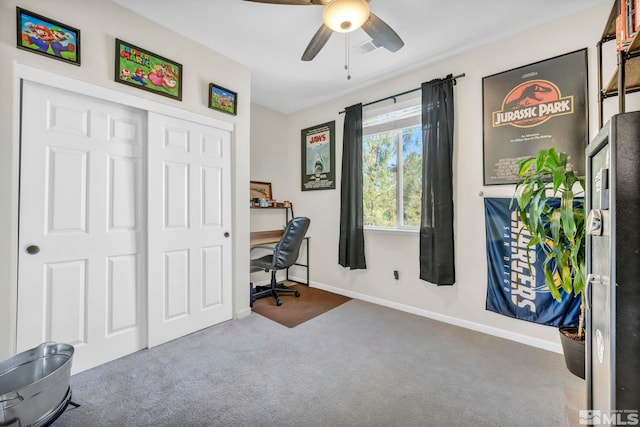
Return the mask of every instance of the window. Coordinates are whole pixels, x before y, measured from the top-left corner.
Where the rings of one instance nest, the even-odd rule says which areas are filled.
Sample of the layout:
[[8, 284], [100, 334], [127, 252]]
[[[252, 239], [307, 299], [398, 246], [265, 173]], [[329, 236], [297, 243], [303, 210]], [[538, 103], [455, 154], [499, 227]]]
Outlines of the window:
[[363, 191], [364, 225], [369, 228], [418, 229], [420, 225], [422, 174], [422, 142], [421, 119], [421, 101], [419, 97], [389, 106], [368, 110], [363, 113]]

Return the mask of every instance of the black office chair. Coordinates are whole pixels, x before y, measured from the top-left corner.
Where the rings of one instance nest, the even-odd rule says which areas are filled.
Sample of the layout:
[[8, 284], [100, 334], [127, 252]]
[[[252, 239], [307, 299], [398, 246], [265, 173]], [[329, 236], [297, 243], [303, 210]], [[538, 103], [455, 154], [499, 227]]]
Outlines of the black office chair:
[[275, 246], [259, 245], [252, 247], [251, 250], [259, 248], [272, 251], [272, 253], [256, 259], [251, 259], [251, 272], [263, 270], [266, 272], [271, 271], [271, 281], [270, 286], [266, 289], [255, 292], [252, 285], [251, 290], [251, 307], [256, 299], [271, 295], [279, 307], [282, 303], [279, 294], [284, 293], [292, 293], [297, 297], [301, 296], [297, 290], [284, 287], [277, 287], [276, 278], [276, 274], [278, 270], [286, 269], [294, 264], [298, 257], [301, 245], [310, 223], [310, 219], [305, 217], [295, 217], [287, 225], [280, 240]]

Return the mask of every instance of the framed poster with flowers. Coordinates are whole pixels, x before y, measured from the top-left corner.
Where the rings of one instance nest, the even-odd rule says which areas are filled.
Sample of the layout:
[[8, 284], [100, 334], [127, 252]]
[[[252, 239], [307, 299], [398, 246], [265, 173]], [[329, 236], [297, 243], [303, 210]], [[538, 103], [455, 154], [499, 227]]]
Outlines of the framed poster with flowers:
[[237, 115], [237, 93], [212, 83], [210, 83], [209, 86], [208, 107], [217, 110], [233, 115]]

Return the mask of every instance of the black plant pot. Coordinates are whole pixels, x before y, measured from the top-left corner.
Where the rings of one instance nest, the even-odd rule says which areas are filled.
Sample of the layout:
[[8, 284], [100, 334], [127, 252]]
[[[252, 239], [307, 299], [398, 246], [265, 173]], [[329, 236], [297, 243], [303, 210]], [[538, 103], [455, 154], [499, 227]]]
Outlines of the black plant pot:
[[583, 379], [585, 378], [585, 345], [584, 334], [582, 340], [578, 340], [571, 337], [577, 334], [577, 328], [563, 327], [559, 329], [561, 342], [563, 350], [566, 366], [570, 372]]

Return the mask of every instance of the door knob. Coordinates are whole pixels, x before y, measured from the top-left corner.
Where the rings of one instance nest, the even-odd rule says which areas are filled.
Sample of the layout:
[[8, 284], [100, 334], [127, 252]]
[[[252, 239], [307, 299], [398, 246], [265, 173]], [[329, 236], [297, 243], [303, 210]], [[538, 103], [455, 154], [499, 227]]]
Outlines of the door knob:
[[588, 274], [587, 277], [584, 291], [586, 296], [585, 301], [586, 302], [585, 307], [587, 311], [591, 311], [591, 291], [592, 283], [595, 282], [598, 284], [602, 284], [602, 279], [601, 275], [597, 274]]
[[603, 231], [603, 218], [602, 211], [598, 209], [593, 209], [589, 214], [587, 220], [586, 230], [588, 234], [595, 236], [601, 236]]
[[39, 246], [35, 245], [31, 245], [26, 248], [26, 252], [31, 255], [39, 254], [40, 250]]
[[230, 236], [229, 232], [225, 232], [224, 235], [225, 238], [228, 238]]

